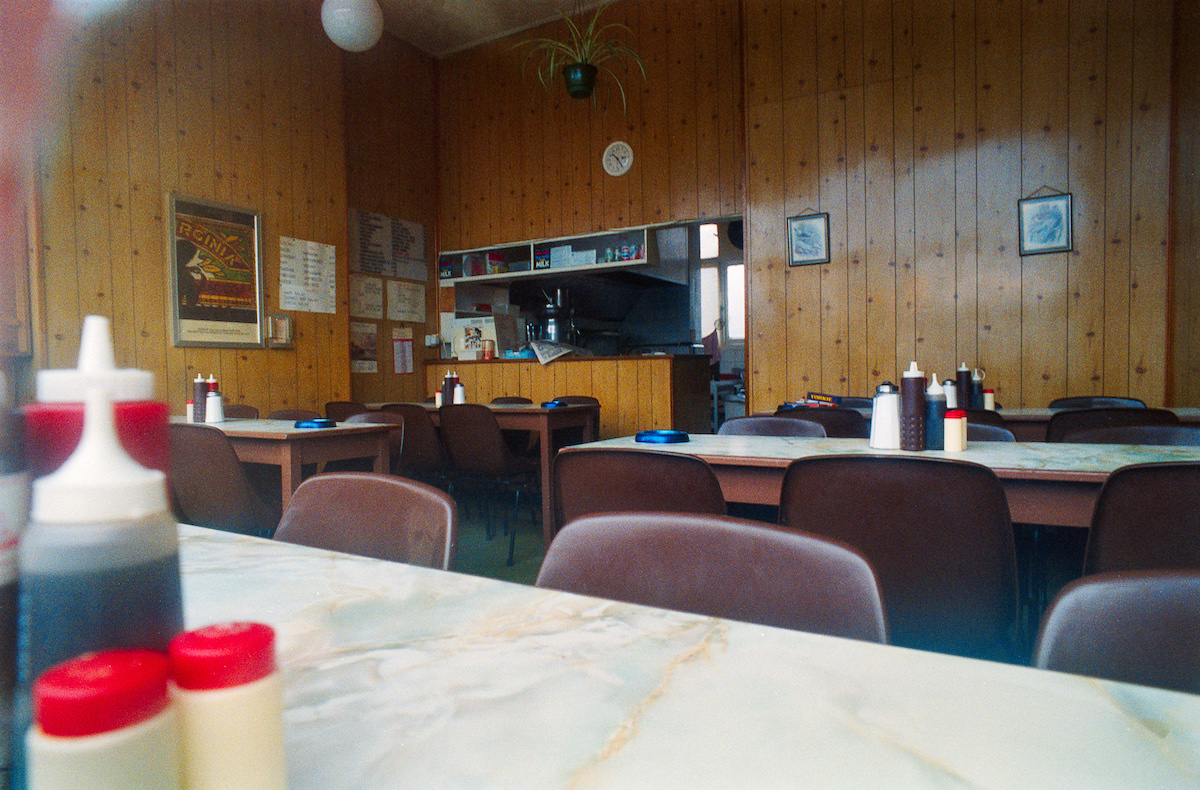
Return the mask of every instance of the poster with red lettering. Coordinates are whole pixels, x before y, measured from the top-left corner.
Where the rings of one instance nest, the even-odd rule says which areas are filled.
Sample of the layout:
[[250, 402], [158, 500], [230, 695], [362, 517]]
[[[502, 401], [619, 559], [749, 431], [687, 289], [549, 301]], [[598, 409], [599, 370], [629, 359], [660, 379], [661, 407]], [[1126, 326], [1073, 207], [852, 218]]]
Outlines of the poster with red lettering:
[[170, 194], [168, 198], [169, 226], [172, 230], [170, 284], [172, 294], [174, 340], [175, 346], [261, 347], [263, 343], [262, 315], [263, 307], [260, 220], [258, 211]]

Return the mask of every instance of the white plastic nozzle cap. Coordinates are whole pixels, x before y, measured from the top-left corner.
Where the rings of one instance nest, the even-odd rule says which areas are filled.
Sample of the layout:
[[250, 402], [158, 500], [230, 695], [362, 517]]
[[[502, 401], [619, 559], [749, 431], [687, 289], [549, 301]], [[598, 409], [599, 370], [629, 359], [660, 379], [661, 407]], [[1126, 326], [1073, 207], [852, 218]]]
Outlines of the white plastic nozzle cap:
[[965, 363], [960, 363], [960, 365], [959, 365], [957, 370], [962, 371], [966, 371], [970, 370], [967, 367]]
[[80, 442], [72, 454], [58, 470], [33, 482], [31, 519], [45, 523], [91, 523], [139, 519], [168, 511], [164, 473], [141, 466], [128, 455], [117, 439], [113, 403], [108, 393], [99, 385], [86, 389], [84, 425]]
[[82, 399], [82, 395], [89, 387], [98, 386], [104, 389], [114, 401], [152, 400], [154, 385], [152, 372], [134, 369], [115, 369], [109, 320], [102, 316], [86, 316], [83, 322], [77, 368], [46, 370], [37, 372], [37, 400], [44, 403], [79, 403]]
[[923, 378], [924, 376], [923, 372], [918, 369], [916, 361], [911, 361], [909, 369], [902, 374], [903, 377], [919, 377]]
[[931, 382], [927, 388], [927, 394], [942, 395], [944, 394], [944, 387], [939, 383], [936, 372], [931, 375]]

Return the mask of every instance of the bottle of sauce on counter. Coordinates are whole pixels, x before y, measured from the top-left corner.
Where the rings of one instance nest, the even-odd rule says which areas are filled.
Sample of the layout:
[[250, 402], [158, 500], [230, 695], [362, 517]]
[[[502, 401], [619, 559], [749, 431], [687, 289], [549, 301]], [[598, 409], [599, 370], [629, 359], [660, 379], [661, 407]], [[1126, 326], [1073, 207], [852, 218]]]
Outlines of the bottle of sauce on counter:
[[168, 692], [168, 663], [164, 655], [152, 651], [120, 650], [88, 654], [57, 665], [38, 678], [33, 688], [35, 722], [26, 735], [28, 790], [120, 790], [133, 787], [149, 790], [177, 790], [182, 789], [178, 726]]
[[209, 626], [175, 636], [169, 647], [172, 680], [171, 693], [179, 716], [184, 770], [184, 785], [189, 790], [285, 790], [287, 784], [282, 719], [282, 681], [276, 669], [273, 628], [259, 623], [234, 622]]
[[206, 405], [208, 388], [206, 380], [197, 372], [196, 378], [192, 382], [192, 397], [191, 402], [193, 406], [191, 417], [193, 422], [203, 423], [206, 422]]
[[931, 377], [931, 382], [926, 391], [925, 406], [926, 410], [925, 423], [925, 448], [929, 450], [942, 450], [944, 446], [944, 422], [947, 409], [947, 401], [943, 387], [938, 381], [936, 372]]
[[956, 371], [956, 408], [963, 410], [973, 408], [972, 404], [974, 399], [973, 394], [973, 379], [971, 370], [963, 363], [960, 364]]
[[923, 372], [918, 369], [916, 361], [912, 361], [909, 369], [902, 374], [901, 393], [900, 448], [909, 451], [920, 451], [925, 449], [925, 414], [926, 410], [925, 399], [926, 384]]
[[[117, 435], [126, 452], [144, 466], [168, 473], [169, 465], [168, 405], [154, 400], [154, 375], [147, 371], [115, 368], [109, 320], [101, 316], [87, 316], [83, 323], [77, 368], [71, 369], [44, 370], [37, 373], [36, 384], [38, 402], [23, 406], [24, 438], [28, 470], [33, 477], [45, 475], [61, 466], [79, 442], [83, 431], [84, 415], [83, 394], [89, 386], [102, 386], [115, 402]], [[201, 404], [194, 408], [203, 411]]]
[[111, 400], [103, 388], [94, 385], [86, 391], [84, 430], [77, 449], [58, 470], [34, 481], [29, 523], [19, 543], [18, 564], [20, 647], [18, 707], [19, 732], [29, 725], [28, 690], [32, 681], [53, 665], [87, 652], [121, 648], [135, 648], [165, 652], [171, 639], [183, 628], [177, 525], [169, 513], [163, 472], [143, 468], [127, 455], [117, 440]]

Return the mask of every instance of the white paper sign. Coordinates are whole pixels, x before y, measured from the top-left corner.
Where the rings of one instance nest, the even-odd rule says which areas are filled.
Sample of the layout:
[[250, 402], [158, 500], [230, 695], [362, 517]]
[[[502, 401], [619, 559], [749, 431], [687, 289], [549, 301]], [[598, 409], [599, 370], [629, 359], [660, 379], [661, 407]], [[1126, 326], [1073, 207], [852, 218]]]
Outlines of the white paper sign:
[[336, 314], [336, 246], [286, 237], [280, 237], [280, 309], [285, 310]]
[[394, 278], [400, 277], [424, 282], [428, 280], [424, 227], [419, 223], [392, 218], [385, 215], [351, 209], [349, 221], [350, 237], [350, 271], [367, 274], [376, 274]]
[[350, 322], [350, 349], [351, 371], [355, 373], [378, 373], [377, 352], [377, 342], [378, 328], [376, 324], [370, 323]]
[[423, 284], [389, 280], [387, 284], [388, 302], [388, 319], [392, 321], [403, 321], [417, 323], [422, 323], [426, 320], [425, 309], [426, 288]]
[[350, 313], [352, 316], [376, 319], [383, 319], [383, 280], [377, 277], [353, 276], [349, 278]]
[[392, 331], [393, 343], [393, 369], [396, 374], [411, 374], [415, 372], [414, 358], [413, 333], [411, 327], [394, 327]]

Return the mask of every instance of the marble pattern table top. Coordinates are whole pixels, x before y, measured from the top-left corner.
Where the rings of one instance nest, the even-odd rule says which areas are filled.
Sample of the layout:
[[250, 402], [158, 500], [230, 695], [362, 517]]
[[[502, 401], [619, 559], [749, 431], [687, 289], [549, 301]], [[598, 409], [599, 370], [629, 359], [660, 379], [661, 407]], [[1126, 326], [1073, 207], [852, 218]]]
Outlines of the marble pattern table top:
[[1194, 788], [1200, 785], [1200, 696], [694, 616], [309, 549], [191, 527], [180, 528], [187, 627], [239, 618], [274, 625], [285, 684], [285, 726], [291, 790], [426, 788], [879, 788]]

